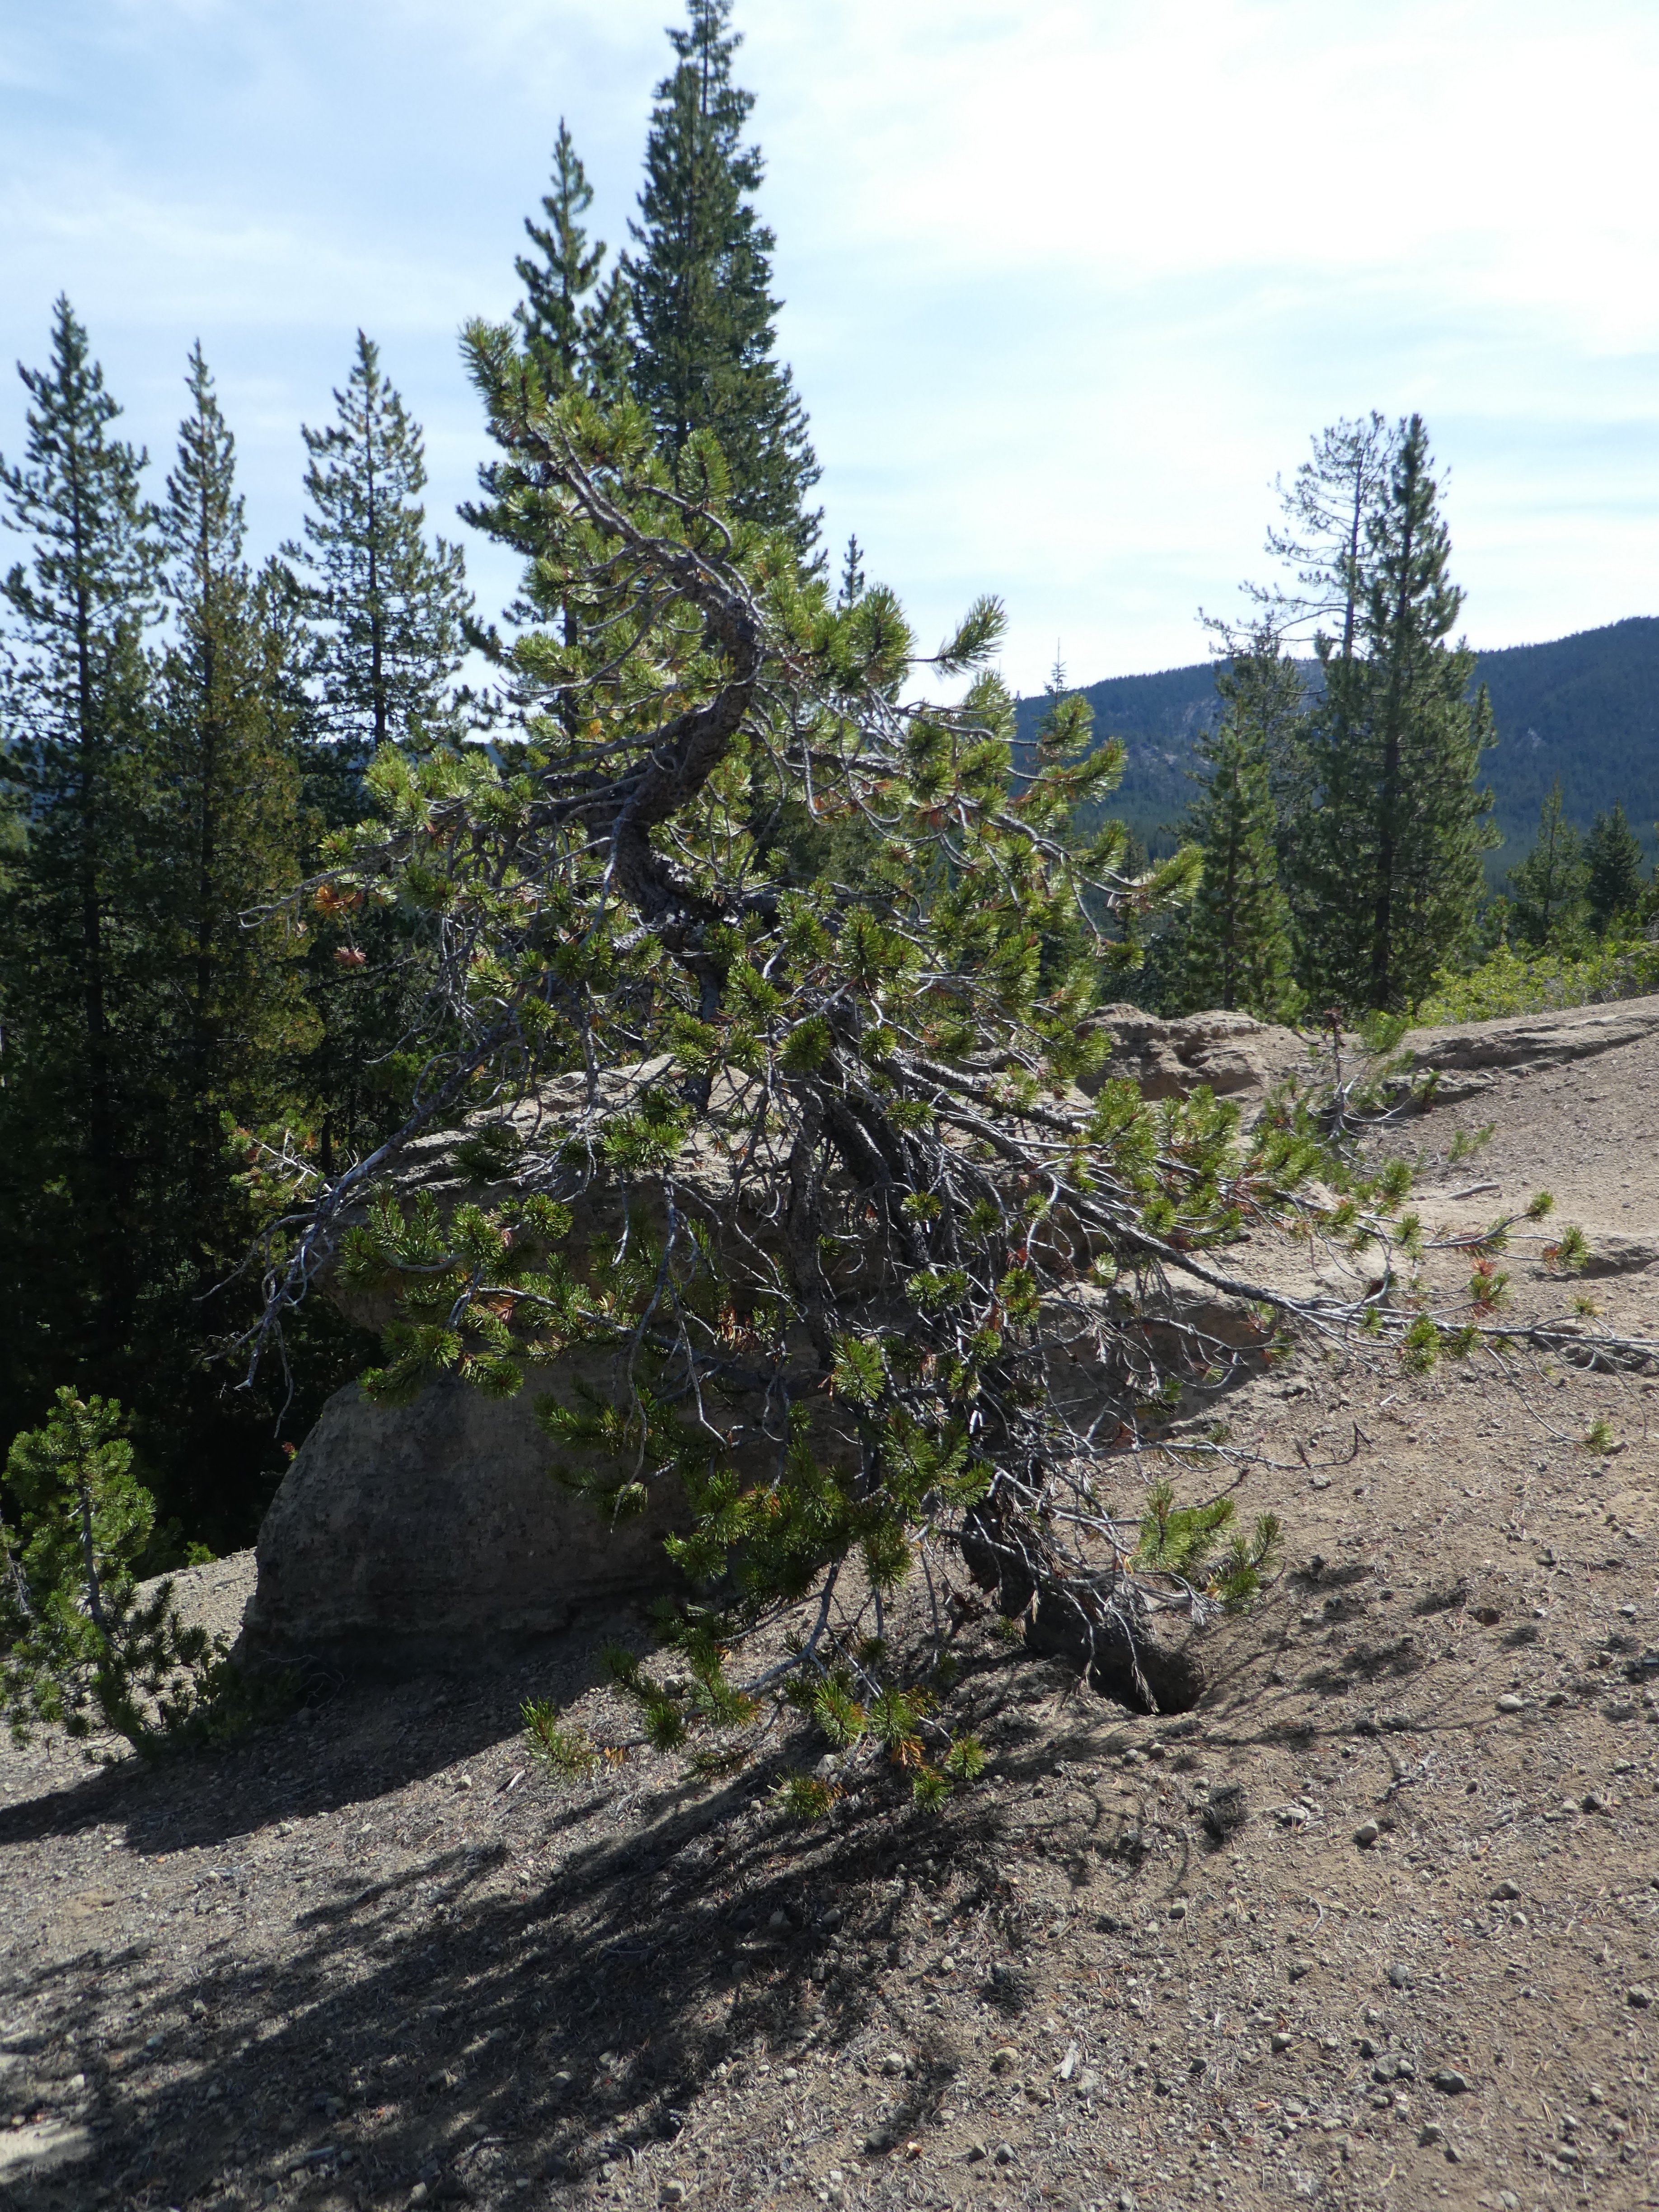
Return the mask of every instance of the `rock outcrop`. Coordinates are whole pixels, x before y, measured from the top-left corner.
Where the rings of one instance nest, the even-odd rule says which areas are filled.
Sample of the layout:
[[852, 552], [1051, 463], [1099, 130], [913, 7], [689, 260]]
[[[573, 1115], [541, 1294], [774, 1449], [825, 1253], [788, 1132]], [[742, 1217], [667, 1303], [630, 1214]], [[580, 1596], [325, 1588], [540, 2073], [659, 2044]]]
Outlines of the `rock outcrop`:
[[1640, 1045], [1659, 1036], [1659, 999], [1651, 996], [1634, 1000], [1414, 1030], [1405, 1040], [1414, 1071], [1437, 1073], [1437, 1103], [1450, 1106], [1487, 1091], [1502, 1077], [1542, 1075], [1602, 1054]]
[[647, 1514], [612, 1526], [555, 1480], [553, 1447], [535, 1419], [530, 1395], [500, 1401], [447, 1377], [430, 1382], [407, 1407], [376, 1407], [355, 1383], [334, 1394], [295, 1459], [258, 1533], [256, 1587], [245, 1619], [242, 1650], [256, 1664], [314, 1661], [357, 1670], [396, 1671], [501, 1650], [502, 1644], [564, 1629], [580, 1611], [607, 1608], [665, 1586], [673, 1577], [661, 1542], [670, 1526], [669, 1499], [659, 1492]]
[[[335, 1395], [295, 1458], [261, 1527], [243, 1648], [251, 1659], [397, 1669], [465, 1657], [482, 1645], [561, 1630], [580, 1612], [676, 1584], [662, 1544], [680, 1501], [669, 1486], [653, 1486], [648, 1515], [612, 1528], [555, 1479], [556, 1449], [535, 1417], [535, 1401], [546, 1392], [571, 1404], [577, 1391], [611, 1402], [626, 1389], [618, 1353], [575, 1346], [533, 1376], [518, 1398], [494, 1401], [458, 1381], [434, 1381], [405, 1408], [375, 1407], [355, 1384]], [[1156, 1068], [1143, 1078], [1155, 1094], [1207, 1081], [1218, 1089], [1262, 1088], [1269, 1069], [1257, 1041], [1290, 1036], [1225, 1013], [1165, 1024], [1136, 1015], [1124, 1054], [1177, 1070], [1161, 1091]], [[716, 1246], [740, 1241], [751, 1256], [782, 1234], [766, 1195], [782, 1178], [781, 1162], [752, 1164], [742, 1200], [732, 1200], [732, 1153], [717, 1119], [676, 1167], [677, 1206], [699, 1214]], [[486, 1182], [457, 1158], [452, 1135], [438, 1134], [413, 1145], [393, 1179], [405, 1205], [426, 1196], [447, 1213], [465, 1200], [492, 1205], [513, 1194], [514, 1175]], [[1152, 1350], [1178, 1320], [1213, 1337], [1216, 1358], [1259, 1352], [1265, 1333], [1247, 1307], [1176, 1285], [1142, 1316]], [[602, 1174], [574, 1200], [571, 1250], [616, 1247], [626, 1234], [663, 1233], [664, 1195], [648, 1181], [624, 1196]], [[1055, 1361], [1059, 1395], [1088, 1426], [1104, 1389], [1103, 1358], [1079, 1309]], [[777, 1457], [764, 1406], [734, 1399], [720, 1413], [733, 1462], [747, 1480], [763, 1479]], [[866, 1253], [847, 1284], [850, 1310], [878, 1322], [892, 1285], [894, 1255]], [[556, 1091], [516, 1114], [523, 1170], [575, 1102]], [[383, 1327], [392, 1310], [383, 1296], [345, 1283], [336, 1270], [319, 1286], [362, 1327]], [[829, 1423], [829, 1401], [813, 1401], [813, 1422]], [[821, 1449], [846, 1449], [826, 1428]]]
[[1121, 1004], [1104, 1007], [1099, 1018], [1114, 1042], [1103, 1077], [1132, 1079], [1149, 1099], [1188, 1095], [1201, 1085], [1220, 1096], [1263, 1091], [1306, 1058], [1306, 1048], [1292, 1031], [1259, 1022], [1243, 1013], [1212, 1011], [1165, 1021], [1132, 1006]]

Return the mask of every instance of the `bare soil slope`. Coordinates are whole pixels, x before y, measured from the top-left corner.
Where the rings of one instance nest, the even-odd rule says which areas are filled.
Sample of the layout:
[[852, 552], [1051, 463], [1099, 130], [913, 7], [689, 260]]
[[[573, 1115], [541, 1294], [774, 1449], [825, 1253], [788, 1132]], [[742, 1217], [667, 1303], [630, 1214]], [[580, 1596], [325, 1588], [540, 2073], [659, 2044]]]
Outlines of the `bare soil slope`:
[[[59, 1743], [0, 1755], [0, 2207], [358, 2207], [934, 2206], [1632, 2206], [1659, 2203], [1654, 2071], [1659, 2055], [1659, 1379], [1637, 1370], [1584, 1376], [1492, 1360], [1415, 1382], [1308, 1349], [1231, 1401], [1244, 1511], [1274, 1506], [1287, 1522], [1286, 1569], [1261, 1607], [1218, 1639], [1212, 1692], [1192, 1714], [1138, 1720], [975, 1623], [963, 1632], [963, 1694], [994, 1752], [987, 1778], [938, 1818], [910, 1812], [896, 1777], [866, 1774], [817, 1829], [791, 1826], [769, 1803], [780, 1771], [817, 1759], [821, 1745], [772, 1738], [741, 1773], [709, 1782], [647, 1753], [573, 1784], [524, 1770], [519, 1703], [552, 1695], [602, 1736], [628, 1725], [596, 1680], [599, 1640], [640, 1622], [598, 1623], [511, 1667], [371, 1688], [314, 1680], [301, 1711], [220, 1753], [89, 1772]], [[1444, 1103], [1398, 1139], [1419, 1157], [1425, 1218], [1466, 1228], [1548, 1186], [1597, 1249], [1588, 1290], [1620, 1331], [1659, 1336], [1659, 1003], [1472, 1030]], [[193, 1601], [229, 1630], [249, 1583], [246, 1559], [195, 1571]], [[1517, 1313], [1560, 1311], [1569, 1298], [1524, 1245], [1509, 1261]], [[1453, 1164], [1454, 1135], [1492, 1137]], [[1583, 1448], [1599, 1414], [1615, 1449]], [[1563, 1037], [1602, 1015], [1625, 1030]]]

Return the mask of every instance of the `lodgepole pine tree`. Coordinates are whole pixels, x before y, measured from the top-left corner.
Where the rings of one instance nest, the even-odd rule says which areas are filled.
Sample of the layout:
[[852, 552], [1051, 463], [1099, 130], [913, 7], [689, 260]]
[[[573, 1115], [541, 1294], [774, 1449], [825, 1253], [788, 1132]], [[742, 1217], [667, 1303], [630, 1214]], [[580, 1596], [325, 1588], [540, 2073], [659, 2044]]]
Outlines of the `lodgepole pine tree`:
[[1224, 712], [1218, 727], [1198, 742], [1207, 770], [1182, 832], [1202, 853], [1202, 869], [1190, 914], [1179, 933], [1170, 994], [1182, 1012], [1209, 1008], [1243, 1011], [1268, 1022], [1291, 1019], [1300, 1004], [1293, 977], [1289, 906], [1279, 879], [1277, 817], [1269, 762], [1296, 751], [1307, 713], [1300, 672], [1279, 651], [1276, 634], [1265, 626], [1257, 632], [1250, 651], [1236, 656], [1217, 678]]
[[244, 504], [235, 488], [234, 447], [198, 343], [189, 361], [190, 403], [161, 516], [175, 634], [162, 660], [158, 714], [165, 799], [154, 855], [156, 901], [171, 944], [176, 1048], [174, 1152], [185, 1189], [178, 1222], [204, 1297], [251, 1234], [225, 1122], [257, 1127], [283, 1113], [311, 1029], [289, 922], [267, 911], [299, 878], [299, 772], [283, 714], [283, 653], [291, 641], [267, 619], [266, 602], [244, 561]]
[[526, 294], [514, 315], [550, 392], [578, 383], [598, 395], [617, 395], [627, 385], [629, 356], [628, 326], [630, 298], [620, 264], [605, 276], [606, 246], [600, 240], [590, 246], [582, 219], [592, 204], [592, 190], [566, 124], [561, 118], [553, 157], [552, 190], [542, 198], [544, 225], [526, 217], [525, 230], [541, 257], [518, 256], [514, 265]]
[[1507, 876], [1511, 888], [1510, 921], [1516, 935], [1533, 950], [1570, 951], [1582, 941], [1587, 921], [1587, 895], [1589, 871], [1583, 838], [1564, 813], [1562, 786], [1558, 778], [1540, 807], [1539, 830], [1532, 849]]
[[426, 537], [420, 495], [427, 482], [422, 434], [380, 367], [379, 348], [362, 331], [344, 392], [336, 390], [337, 421], [323, 429], [301, 426], [307, 452], [305, 543], [284, 545], [301, 605], [315, 635], [314, 671], [324, 711], [325, 732], [343, 772], [359, 772], [374, 750], [390, 742], [419, 749], [454, 738], [457, 721], [450, 687], [464, 652], [464, 624], [471, 607], [460, 548]]
[[143, 892], [155, 793], [155, 750], [143, 630], [155, 616], [159, 547], [140, 483], [147, 456], [112, 431], [120, 412], [68, 300], [55, 307], [49, 366], [20, 371], [28, 398], [24, 460], [0, 465], [0, 491], [30, 550], [0, 584], [12, 631], [5, 690], [3, 770], [22, 832], [0, 884], [0, 1016], [6, 1042], [0, 1093], [0, 1299], [9, 1319], [0, 1335], [0, 1432], [9, 1435], [41, 1415], [54, 1384], [74, 1378], [124, 1389], [135, 1360], [149, 1172], [167, 1143], [157, 1049], [164, 1019]]
[[1599, 936], [1620, 924], [1632, 926], [1641, 910], [1644, 891], [1644, 850], [1627, 819], [1621, 800], [1616, 799], [1611, 811], [1596, 814], [1583, 851], [1587, 868], [1586, 896], [1589, 926]]
[[[422, 433], [380, 368], [379, 349], [362, 332], [334, 425], [302, 430], [307, 451], [306, 544], [284, 546], [291, 588], [311, 635], [311, 740], [302, 754], [307, 812], [319, 836], [356, 820], [368, 804], [363, 777], [371, 757], [389, 744], [415, 754], [459, 741], [460, 715], [451, 685], [461, 659], [471, 605], [460, 549], [426, 535], [420, 495], [427, 482]], [[322, 1033], [306, 1069], [325, 1170], [374, 1145], [402, 1109], [408, 1075], [398, 1048], [427, 984], [425, 967], [401, 918], [322, 900], [310, 920], [309, 994]]]
[[1295, 636], [1328, 634], [1339, 660], [1351, 660], [1356, 648], [1358, 617], [1367, 587], [1369, 556], [1375, 526], [1386, 507], [1401, 431], [1373, 410], [1366, 418], [1341, 419], [1320, 432], [1289, 487], [1278, 485], [1284, 524], [1268, 528], [1266, 550], [1291, 570], [1294, 587], [1246, 585], [1246, 594], [1256, 608], [1251, 634], [1268, 629], [1282, 644]]
[[1480, 753], [1495, 740], [1485, 690], [1468, 698], [1474, 656], [1447, 643], [1463, 598], [1448, 574], [1450, 549], [1424, 422], [1415, 415], [1400, 427], [1386, 498], [1369, 521], [1351, 656], [1324, 634], [1317, 641], [1325, 686], [1311, 717], [1308, 755], [1315, 801], [1300, 827], [1297, 895], [1303, 982], [1322, 1000], [1351, 1008], [1406, 1008], [1427, 989], [1437, 968], [1460, 953], [1474, 926], [1482, 885], [1482, 854], [1498, 841], [1488, 818], [1492, 795], [1475, 783]]
[[759, 220], [751, 201], [763, 174], [760, 149], [741, 143], [754, 96], [732, 82], [732, 63], [740, 37], [728, 30], [732, 0], [688, 0], [689, 28], [670, 32], [677, 67], [659, 84], [647, 143], [640, 222], [631, 228], [639, 251], [626, 261], [634, 323], [633, 388], [649, 415], [662, 451], [676, 460], [698, 430], [713, 432], [730, 471], [732, 509], [739, 517], [787, 533], [802, 556], [811, 552], [822, 518], [804, 504], [820, 472], [790, 369], [775, 358], [777, 302], [770, 290], [775, 234]]

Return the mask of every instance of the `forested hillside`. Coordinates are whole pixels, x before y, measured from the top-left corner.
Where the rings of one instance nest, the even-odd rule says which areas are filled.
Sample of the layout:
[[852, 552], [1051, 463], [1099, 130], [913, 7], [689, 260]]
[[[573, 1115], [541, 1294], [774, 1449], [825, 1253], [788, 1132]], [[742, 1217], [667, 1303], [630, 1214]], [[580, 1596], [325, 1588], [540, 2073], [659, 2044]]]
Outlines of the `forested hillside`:
[[[1568, 819], [1587, 830], [1595, 815], [1619, 800], [1650, 853], [1659, 811], [1659, 617], [1639, 617], [1545, 643], [1518, 647], [1479, 656], [1475, 680], [1488, 686], [1499, 740], [1482, 765], [1494, 793], [1493, 816], [1505, 839], [1488, 865], [1498, 877], [1532, 842], [1540, 805], [1559, 777]], [[1153, 852], [1174, 848], [1169, 827], [1191, 799], [1195, 739], [1218, 719], [1214, 663], [1201, 662], [1156, 673], [1107, 679], [1086, 689], [1099, 733], [1122, 737], [1128, 758], [1113, 806]], [[1020, 735], [1029, 740], [1043, 709], [1041, 697], [1020, 702]], [[1318, 673], [1312, 659], [1302, 663], [1310, 678]]]

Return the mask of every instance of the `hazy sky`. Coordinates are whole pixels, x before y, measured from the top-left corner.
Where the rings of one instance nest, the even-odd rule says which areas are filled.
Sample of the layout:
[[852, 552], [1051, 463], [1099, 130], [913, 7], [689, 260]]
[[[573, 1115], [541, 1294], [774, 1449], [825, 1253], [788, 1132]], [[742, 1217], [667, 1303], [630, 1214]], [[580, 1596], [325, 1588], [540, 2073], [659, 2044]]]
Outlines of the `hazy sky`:
[[[1077, 681], [1201, 658], [1196, 606], [1231, 609], [1238, 577], [1259, 573], [1273, 480], [1339, 413], [1421, 409], [1451, 478], [1446, 502], [1474, 643], [1534, 641], [1659, 607], [1659, 11], [1650, 0], [739, 0], [740, 65], [769, 165], [763, 210], [777, 231], [781, 342], [811, 411], [831, 544], [854, 530], [929, 635], [981, 588], [1008, 600], [1010, 678], [1036, 689], [1059, 645]], [[624, 237], [671, 0], [0, 0], [0, 353], [38, 362], [60, 288], [86, 319], [135, 436], [170, 454], [187, 346], [199, 334], [239, 440], [252, 529], [262, 550], [298, 526], [301, 421], [325, 420], [361, 323], [428, 434], [432, 514], [450, 531], [483, 445], [453, 340], [464, 317], [511, 311], [520, 220], [542, 190], [558, 116], [567, 117], [596, 185], [599, 234]], [[494, 550], [468, 544], [479, 598], [493, 611], [511, 579]], [[0, 451], [20, 448], [23, 394], [0, 387]]]

